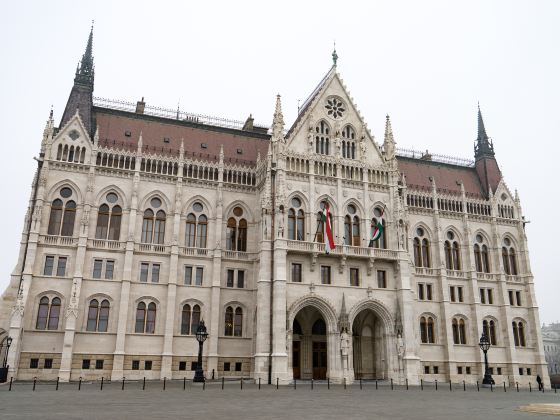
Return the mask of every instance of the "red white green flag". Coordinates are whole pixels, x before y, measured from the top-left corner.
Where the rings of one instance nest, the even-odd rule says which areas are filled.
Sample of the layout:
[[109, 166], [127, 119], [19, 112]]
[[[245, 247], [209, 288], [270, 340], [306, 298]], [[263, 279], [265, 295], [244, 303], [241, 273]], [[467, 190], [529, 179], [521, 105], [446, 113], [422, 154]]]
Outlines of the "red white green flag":
[[329, 203], [325, 203], [325, 207], [322, 213], [323, 231], [323, 236], [325, 244], [325, 251], [327, 255], [336, 248], [334, 243], [331, 223], [329, 207]]
[[383, 211], [380, 216], [377, 219], [377, 224], [373, 230], [372, 235], [372, 237], [368, 245], [369, 247], [373, 247], [374, 246], [374, 242], [376, 241], [382, 236], [384, 228], [383, 225]]

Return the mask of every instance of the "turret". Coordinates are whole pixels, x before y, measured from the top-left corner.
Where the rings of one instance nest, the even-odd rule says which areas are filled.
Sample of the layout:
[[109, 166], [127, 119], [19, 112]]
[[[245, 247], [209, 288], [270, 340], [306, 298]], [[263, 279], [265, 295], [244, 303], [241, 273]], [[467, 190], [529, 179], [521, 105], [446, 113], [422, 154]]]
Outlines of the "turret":
[[92, 49], [93, 35], [93, 27], [92, 25], [85, 51], [75, 73], [74, 84], [71, 91], [61, 120], [60, 127], [62, 127], [73, 117], [77, 109], [89, 136], [93, 138], [93, 131], [95, 124], [92, 111], [93, 103], [94, 75], [94, 66]]
[[383, 148], [386, 160], [390, 160], [394, 159], [395, 155], [395, 143], [393, 135], [392, 128], [389, 115], [387, 115], [386, 120], [384, 140]]
[[480, 181], [486, 195], [488, 197], [495, 192], [502, 177], [501, 173], [496, 160], [492, 141], [488, 136], [486, 132], [480, 108], [480, 105], [478, 108], [478, 134], [474, 149], [475, 155], [475, 167]]

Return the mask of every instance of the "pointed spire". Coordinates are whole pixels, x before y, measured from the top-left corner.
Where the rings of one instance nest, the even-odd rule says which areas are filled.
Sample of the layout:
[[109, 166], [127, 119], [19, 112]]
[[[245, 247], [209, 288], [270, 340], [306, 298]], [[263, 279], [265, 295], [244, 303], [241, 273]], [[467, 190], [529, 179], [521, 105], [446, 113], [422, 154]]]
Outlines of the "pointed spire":
[[483, 119], [480, 108], [480, 106], [478, 103], [478, 131], [477, 140], [475, 146], [475, 160], [483, 156], [494, 156], [494, 152], [493, 145], [486, 132]]
[[336, 67], [337, 65], [337, 61], [339, 57], [338, 56], [336, 50], [336, 42], [334, 42], [334, 45], [332, 55], [333, 67]]
[[80, 62], [79, 67], [76, 72], [75, 82], [84, 84], [93, 85], [94, 79], [94, 72], [93, 49], [93, 20], [92, 24], [86, 47], [85, 51]]
[[389, 115], [387, 115], [386, 118], [385, 130], [384, 141], [384, 149], [385, 155], [387, 160], [393, 159], [395, 155], [395, 143], [391, 123]]
[[348, 313], [347, 313], [345, 301], [345, 294], [343, 293], [341, 309], [338, 321], [338, 328], [341, 334], [344, 330], [347, 334], [350, 329]]
[[276, 140], [283, 138], [284, 126], [284, 121], [282, 112], [281, 101], [281, 97], [278, 93], [276, 100], [275, 110], [273, 118], [273, 138], [278, 139]]

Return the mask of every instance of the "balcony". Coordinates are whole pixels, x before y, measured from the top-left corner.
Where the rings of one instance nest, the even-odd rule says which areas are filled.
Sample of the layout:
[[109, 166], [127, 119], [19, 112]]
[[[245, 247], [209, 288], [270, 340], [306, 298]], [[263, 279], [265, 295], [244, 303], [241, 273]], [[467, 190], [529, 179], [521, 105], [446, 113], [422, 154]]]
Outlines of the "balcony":
[[[362, 247], [343, 245], [337, 245], [331, 253], [332, 255], [361, 258], [369, 258], [389, 260], [393, 261], [398, 259], [398, 255], [397, 251], [385, 249]], [[311, 254], [316, 254], [325, 253], [325, 246], [323, 243], [291, 240], [287, 241], [288, 252]]]
[[462, 279], [466, 278], [466, 273], [463, 271], [459, 270], [455, 270], [447, 269], [446, 272], [447, 276], [449, 277]]
[[497, 281], [499, 278], [499, 274], [485, 273], [480, 272], [476, 272], [476, 276], [477, 280], [488, 281]]
[[205, 257], [212, 256], [211, 254], [211, 250], [210, 250], [206, 248], [186, 247], [179, 247], [179, 254], [183, 256], [200, 256]]
[[171, 252], [170, 251], [170, 247], [162, 244], [137, 243], [135, 245], [135, 252], [152, 253], [162, 254]]
[[415, 267], [415, 274], [419, 276], [434, 276], [438, 274], [438, 270], [430, 267]]
[[122, 251], [125, 250], [125, 244], [126, 243], [112, 240], [94, 239], [89, 239], [87, 243], [88, 248], [108, 250]]
[[47, 235], [41, 235], [39, 239], [40, 244], [48, 245], [65, 246], [74, 246], [78, 244], [78, 239], [69, 236]]
[[223, 250], [222, 253], [222, 258], [225, 259], [235, 260], [248, 261], [254, 260], [257, 256], [257, 254], [240, 251]]

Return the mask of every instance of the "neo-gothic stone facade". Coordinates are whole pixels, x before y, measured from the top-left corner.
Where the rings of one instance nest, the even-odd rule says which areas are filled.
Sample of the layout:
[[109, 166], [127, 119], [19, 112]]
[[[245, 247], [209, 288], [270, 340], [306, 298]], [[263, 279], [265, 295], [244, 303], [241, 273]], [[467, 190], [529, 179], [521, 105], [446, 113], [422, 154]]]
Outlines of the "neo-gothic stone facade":
[[[271, 129], [257, 127], [251, 117], [243, 124], [151, 108], [140, 100], [136, 106], [94, 98], [91, 35], [58, 129], [51, 115], [46, 126], [16, 267], [0, 303], [0, 340], [14, 338], [8, 358], [10, 375], [18, 379], [133, 378], [190, 378], [198, 347], [193, 333], [202, 318], [210, 331], [203, 355], [205, 375], [261, 378], [354, 380], [373, 378], [415, 383], [422, 379], [476, 382], [483, 373], [483, 357], [477, 343], [484, 329], [491, 338], [490, 363], [497, 381], [529, 379], [538, 373], [548, 379], [520, 201], [504, 184], [480, 114], [474, 163], [442, 160], [428, 154], [418, 156], [397, 150], [388, 116], [383, 144], [376, 143], [333, 66], [302, 107], [294, 124], [286, 132], [278, 96]], [[317, 215], [328, 201], [331, 213], [336, 249], [326, 256]], [[385, 226], [384, 235], [369, 247], [372, 229], [382, 219]]]
[[547, 326], [543, 325], [541, 330], [542, 334], [546, 361], [548, 366], [549, 375], [560, 375], [560, 323], [556, 322]]

